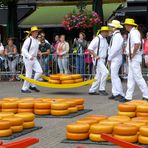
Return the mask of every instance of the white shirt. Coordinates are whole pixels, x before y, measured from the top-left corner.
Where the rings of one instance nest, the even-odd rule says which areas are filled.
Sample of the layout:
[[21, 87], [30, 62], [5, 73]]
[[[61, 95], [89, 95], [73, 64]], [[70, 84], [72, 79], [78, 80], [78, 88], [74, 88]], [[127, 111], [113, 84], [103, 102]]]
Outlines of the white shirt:
[[101, 34], [99, 34], [99, 36], [94, 38], [91, 42], [88, 47], [88, 49], [94, 51], [97, 55], [98, 47], [99, 39], [100, 37], [100, 41], [99, 56], [100, 58], [105, 59], [107, 57], [108, 45], [106, 38], [103, 38]]
[[[25, 57], [29, 59], [33, 56], [33, 57], [37, 57], [39, 46], [38, 40], [34, 38], [31, 36], [29, 37], [25, 40], [23, 45], [22, 48], [22, 53], [23, 57]], [[31, 37], [32, 41], [29, 51], [28, 53], [28, 48], [30, 43], [30, 39]]]
[[116, 30], [113, 34], [112, 39], [111, 37], [110, 45], [108, 53], [108, 61], [112, 61], [114, 59], [119, 57], [120, 59], [122, 55], [123, 40], [123, 38], [119, 30]]
[[[134, 27], [133, 27], [128, 35], [127, 45], [126, 50], [126, 54], [129, 55], [129, 41], [130, 39], [131, 53], [132, 55], [134, 48], [135, 43], [136, 44], [141, 44], [141, 36], [139, 31]], [[139, 61], [140, 60], [141, 62], [142, 51], [140, 51], [140, 48], [139, 48], [136, 54], [133, 59], [137, 59]]]

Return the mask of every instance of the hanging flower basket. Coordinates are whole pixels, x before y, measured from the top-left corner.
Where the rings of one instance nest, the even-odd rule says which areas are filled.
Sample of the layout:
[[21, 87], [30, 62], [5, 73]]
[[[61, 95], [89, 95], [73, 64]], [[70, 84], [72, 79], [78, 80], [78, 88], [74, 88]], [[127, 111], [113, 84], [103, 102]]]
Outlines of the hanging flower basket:
[[101, 20], [99, 15], [96, 12], [92, 11], [93, 12], [88, 12], [70, 13], [65, 16], [62, 23], [66, 30], [71, 30], [75, 28], [81, 28], [83, 29], [90, 28], [96, 25], [100, 24]]

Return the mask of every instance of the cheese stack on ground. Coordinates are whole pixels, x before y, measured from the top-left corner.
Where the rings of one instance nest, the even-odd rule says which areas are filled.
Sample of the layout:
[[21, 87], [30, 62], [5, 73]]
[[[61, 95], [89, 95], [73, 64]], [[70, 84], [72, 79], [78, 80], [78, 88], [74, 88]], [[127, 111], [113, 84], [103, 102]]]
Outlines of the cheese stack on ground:
[[2, 110], [1, 108], [2, 112], [8, 112], [17, 113], [18, 107], [18, 103], [14, 101], [10, 101], [12, 102], [3, 102], [2, 105]]
[[10, 127], [13, 133], [15, 133], [23, 131], [23, 122], [24, 124], [23, 118], [17, 117], [5, 117], [1, 120], [9, 121], [11, 125], [11, 127]]
[[73, 99], [76, 103], [77, 110], [79, 111], [84, 110], [84, 99], [82, 98], [78, 98], [80, 99]]
[[51, 103], [49, 102], [38, 102], [34, 103], [34, 113], [38, 115], [49, 115], [51, 111]]
[[136, 112], [136, 116], [139, 117], [148, 117], [148, 103], [146, 104], [146, 103], [141, 105], [137, 105]]
[[24, 129], [33, 128], [35, 125], [34, 118], [35, 120], [35, 115], [32, 113], [19, 113], [14, 115], [16, 116], [14, 117], [18, 117], [23, 119], [24, 123], [23, 122], [23, 127]]
[[142, 144], [148, 144], [148, 125], [140, 127], [140, 131], [139, 129], [140, 133], [140, 134], [138, 138], [138, 142]]
[[67, 131], [66, 136], [67, 140], [84, 140], [88, 139], [89, 135], [89, 128], [90, 128], [89, 124], [74, 123], [72, 123], [66, 126], [68, 127], [66, 127]]
[[65, 100], [65, 102], [66, 103], [70, 106], [68, 107], [69, 113], [74, 113], [78, 112], [77, 102], [73, 99], [69, 99]]
[[89, 115], [83, 118], [88, 119], [92, 119], [97, 120], [98, 123], [102, 121], [107, 119], [108, 117], [104, 115]]
[[113, 126], [111, 125], [95, 124], [93, 125], [91, 125], [89, 133], [91, 134], [89, 134], [89, 138], [91, 141], [98, 142], [105, 141], [105, 140], [101, 138], [101, 134], [105, 133], [108, 134], [112, 134]]
[[0, 112], [0, 119], [7, 117], [14, 117], [14, 113], [10, 112]]
[[85, 118], [86, 117], [82, 118], [76, 121], [76, 123], [85, 124], [89, 124], [90, 126], [94, 124], [98, 123], [97, 119], [93, 119]]
[[136, 106], [131, 104], [119, 104], [118, 107], [118, 111], [119, 109], [118, 114], [120, 116], [127, 116], [131, 118], [135, 117], [136, 115], [135, 110], [136, 112]]
[[32, 101], [28, 102], [30, 101], [26, 101], [18, 103], [18, 113], [26, 112], [33, 113], [34, 111], [34, 102]]
[[138, 127], [133, 125], [120, 124], [115, 126], [114, 125], [113, 132], [113, 137], [117, 138], [118, 139], [126, 141], [132, 143], [137, 142], [138, 138]]
[[61, 116], [68, 115], [70, 113], [68, 109], [69, 108], [69, 104], [68, 103], [60, 102], [52, 102], [51, 105], [51, 115], [57, 116]]
[[4, 137], [11, 136], [12, 135], [11, 124], [9, 121], [1, 120], [0, 121], [0, 137]]

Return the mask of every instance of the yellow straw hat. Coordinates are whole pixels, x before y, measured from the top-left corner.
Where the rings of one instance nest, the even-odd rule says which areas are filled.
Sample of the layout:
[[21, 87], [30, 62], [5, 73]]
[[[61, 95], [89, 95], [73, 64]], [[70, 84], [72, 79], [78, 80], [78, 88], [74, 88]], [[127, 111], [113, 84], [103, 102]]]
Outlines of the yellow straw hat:
[[116, 20], [112, 20], [112, 22], [108, 24], [108, 26], [116, 28], [123, 28], [123, 27], [120, 22], [121, 21]]
[[107, 26], [102, 26], [100, 30], [97, 31], [97, 35], [99, 35], [100, 32], [105, 31], [110, 31], [109, 27]]
[[138, 26], [135, 22], [135, 20], [130, 18], [126, 18], [124, 23], [123, 24], [123, 25], [127, 25]]

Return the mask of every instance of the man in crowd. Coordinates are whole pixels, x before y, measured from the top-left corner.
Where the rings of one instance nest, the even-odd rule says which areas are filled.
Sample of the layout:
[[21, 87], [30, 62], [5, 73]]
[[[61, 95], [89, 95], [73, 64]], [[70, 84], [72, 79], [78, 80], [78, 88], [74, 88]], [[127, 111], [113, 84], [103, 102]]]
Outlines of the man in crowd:
[[[100, 30], [99, 31], [99, 35], [94, 38], [91, 42], [88, 48], [88, 49], [92, 55], [94, 59], [94, 64], [96, 73], [95, 77], [96, 81], [94, 82], [89, 90], [89, 94], [92, 95], [108, 95], [108, 94], [105, 90], [106, 84], [106, 80], [108, 76], [109, 73], [105, 65], [105, 61], [107, 56], [108, 46], [108, 44], [106, 38], [108, 36], [109, 32], [109, 28], [106, 26], [102, 26]], [[99, 88], [99, 93], [97, 93], [97, 92]]]
[[[26, 77], [31, 78], [32, 76], [32, 72], [35, 71], [34, 80], [35, 80], [39, 79], [42, 73], [42, 69], [37, 59], [37, 56], [39, 47], [39, 43], [37, 39], [37, 37], [39, 30], [36, 26], [33, 26], [30, 31], [30, 36], [25, 40], [23, 45], [22, 48], [23, 61], [25, 65], [26, 75]], [[39, 91], [36, 87], [35, 85], [30, 85], [30, 83], [26, 81], [25, 80], [21, 91], [23, 93], [30, 93], [32, 92], [28, 89], [30, 89], [36, 92], [40, 92]]]
[[123, 38], [120, 32], [120, 29], [123, 28], [123, 27], [118, 20], [113, 20], [112, 22], [108, 24], [111, 28], [111, 29], [113, 32], [112, 37], [110, 43], [108, 55], [108, 62], [110, 66], [111, 74], [112, 90], [112, 96], [108, 98], [110, 99], [119, 100], [123, 98], [124, 96], [122, 85], [121, 81], [119, 77], [119, 70], [121, 66], [122, 62], [122, 52]]

